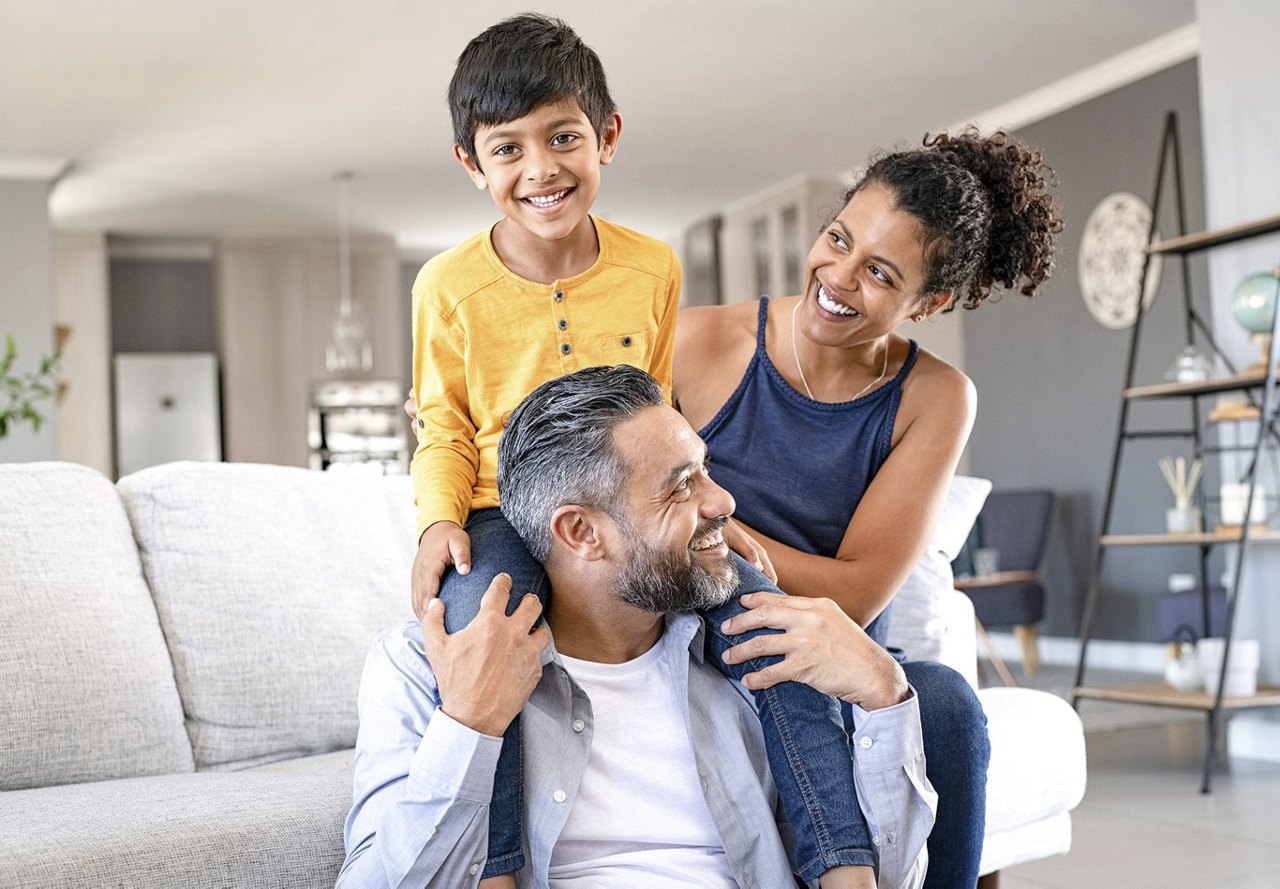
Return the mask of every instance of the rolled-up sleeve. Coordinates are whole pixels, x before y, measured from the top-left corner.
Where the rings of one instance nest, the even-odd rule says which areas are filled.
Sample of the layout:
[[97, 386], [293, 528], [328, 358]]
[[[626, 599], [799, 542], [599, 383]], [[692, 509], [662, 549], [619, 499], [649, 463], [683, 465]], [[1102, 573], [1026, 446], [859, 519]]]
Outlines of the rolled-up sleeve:
[[925, 775], [925, 760], [917, 697], [913, 689], [910, 699], [894, 706], [869, 712], [853, 706], [854, 729], [850, 738], [858, 795], [879, 861], [878, 886], [911, 888], [922, 886], [928, 862], [925, 844], [933, 826], [938, 797]]
[[337, 882], [338, 887], [461, 887], [478, 885], [488, 846], [488, 813], [501, 739], [483, 735], [457, 722], [438, 709], [436, 683], [415, 635], [421, 632], [416, 622], [377, 637], [366, 661], [359, 694], [360, 725], [356, 749], [352, 808], [344, 827], [346, 858]]

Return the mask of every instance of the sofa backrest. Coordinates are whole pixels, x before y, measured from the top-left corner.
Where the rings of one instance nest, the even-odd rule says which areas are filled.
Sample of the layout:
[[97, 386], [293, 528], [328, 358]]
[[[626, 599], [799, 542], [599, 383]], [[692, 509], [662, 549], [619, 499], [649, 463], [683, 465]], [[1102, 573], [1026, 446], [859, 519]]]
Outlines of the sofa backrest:
[[0, 791], [125, 777], [193, 771], [194, 766], [168, 652], [142, 571], [131, 528], [114, 487], [105, 477], [86, 467], [62, 463], [0, 464]]
[[357, 728], [356, 697], [365, 656], [375, 633], [411, 617], [409, 577], [416, 544], [411, 487], [408, 478], [354, 477], [287, 467], [248, 464], [174, 463], [147, 469], [121, 479], [117, 484], [134, 529], [143, 564], [169, 648], [198, 768], [236, 768], [304, 754], [354, 746]]
[[[952, 479], [942, 511], [924, 553], [894, 598], [887, 644], [904, 650], [910, 659], [937, 661], [958, 670], [976, 689], [977, 681], [972, 606], [967, 597], [955, 590], [951, 562], [962, 547], [993, 486], [989, 480], [957, 475]], [[956, 620], [964, 620], [965, 626], [957, 626]]]

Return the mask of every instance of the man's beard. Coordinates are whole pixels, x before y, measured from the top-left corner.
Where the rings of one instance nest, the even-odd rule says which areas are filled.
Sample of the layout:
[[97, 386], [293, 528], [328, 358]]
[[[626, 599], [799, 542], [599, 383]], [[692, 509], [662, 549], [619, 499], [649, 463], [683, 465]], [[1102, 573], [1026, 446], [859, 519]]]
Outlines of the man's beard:
[[[691, 549], [675, 550], [660, 549], [649, 542], [627, 519], [620, 522], [628, 544], [628, 555], [619, 580], [619, 598], [628, 605], [655, 613], [688, 613], [716, 608], [729, 600], [737, 587], [738, 573], [733, 561], [727, 557], [715, 564], [710, 571], [699, 562]], [[699, 525], [693, 539], [700, 540], [720, 529], [727, 523], [727, 518], [719, 517]]]

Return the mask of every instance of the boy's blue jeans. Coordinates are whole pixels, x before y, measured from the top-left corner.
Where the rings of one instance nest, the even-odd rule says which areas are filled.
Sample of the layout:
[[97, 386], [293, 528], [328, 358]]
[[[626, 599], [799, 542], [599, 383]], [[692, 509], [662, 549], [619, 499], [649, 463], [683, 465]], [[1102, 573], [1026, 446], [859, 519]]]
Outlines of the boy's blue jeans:
[[[838, 865], [874, 865], [875, 859], [865, 821], [857, 802], [852, 761], [839, 702], [801, 683], [789, 682], [753, 693], [763, 730], [768, 758], [782, 807], [796, 837], [796, 871], [807, 880], [816, 880], [820, 874]], [[471, 538], [471, 572], [465, 576], [449, 571], [439, 593], [445, 605], [446, 630], [452, 633], [466, 626], [478, 612], [480, 601], [495, 573], [507, 572], [513, 581], [508, 613], [512, 613], [525, 594], [533, 592], [545, 603], [549, 590], [544, 572], [497, 508], [473, 511], [465, 527]], [[517, 871], [525, 865], [521, 839], [522, 773], [519, 718], [506, 731], [498, 763], [490, 809], [489, 855], [483, 877]], [[732, 666], [723, 664], [719, 656], [731, 646], [771, 629], [726, 638], [720, 631], [721, 622], [744, 610], [737, 602], [742, 594], [758, 591], [779, 592], [764, 575], [735, 555], [741, 581], [729, 603], [705, 615], [709, 657], [727, 675], [735, 679], [781, 659], [763, 658]]]

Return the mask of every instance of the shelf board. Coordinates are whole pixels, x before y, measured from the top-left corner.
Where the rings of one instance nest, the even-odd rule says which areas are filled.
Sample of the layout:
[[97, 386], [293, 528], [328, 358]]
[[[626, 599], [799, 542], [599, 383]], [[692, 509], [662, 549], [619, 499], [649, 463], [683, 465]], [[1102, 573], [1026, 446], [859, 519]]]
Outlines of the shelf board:
[[[1101, 687], [1075, 687], [1075, 694], [1082, 698], [1207, 711], [1214, 710], [1214, 697], [1206, 692], [1181, 692], [1161, 683]], [[1280, 686], [1260, 686], [1256, 695], [1243, 697], [1225, 696], [1222, 705], [1224, 710], [1236, 710], [1280, 705]]]
[[[1103, 535], [1100, 539], [1100, 543], [1105, 546], [1125, 546], [1187, 544], [1209, 544], [1239, 542], [1242, 535], [1239, 530], [1232, 529], [1228, 531], [1216, 531], [1187, 534], [1154, 533], [1146, 534], [1117, 534]], [[1250, 533], [1249, 542], [1280, 542], [1280, 531], [1264, 530], [1255, 527]]]
[[1200, 382], [1188, 383], [1173, 382], [1133, 387], [1124, 390], [1124, 398], [1131, 399], [1155, 398], [1206, 395], [1261, 387], [1266, 379], [1265, 369]]
[[1274, 232], [1280, 231], [1280, 214], [1231, 227], [1190, 234], [1153, 243], [1146, 249], [1149, 254], [1185, 254], [1207, 249]]

